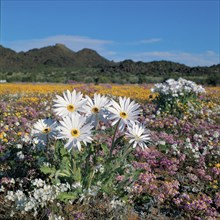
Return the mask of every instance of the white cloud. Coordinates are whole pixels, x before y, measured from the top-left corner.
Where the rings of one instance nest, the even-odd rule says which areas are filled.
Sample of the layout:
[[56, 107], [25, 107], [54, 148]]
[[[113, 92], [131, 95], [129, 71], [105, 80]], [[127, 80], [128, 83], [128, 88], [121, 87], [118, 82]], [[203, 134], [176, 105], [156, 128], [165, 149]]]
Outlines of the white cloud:
[[148, 38], [150, 39], [145, 39], [137, 41], [125, 42], [121, 43], [123, 44], [130, 45], [134, 45], [149, 44], [157, 43], [163, 40], [160, 38]]
[[162, 39], [160, 38], [151, 38], [149, 39], [145, 39], [140, 41], [139, 43], [144, 44], [148, 44], [160, 42]]
[[27, 51], [34, 48], [38, 48], [45, 47], [50, 45], [54, 45], [57, 43], [65, 44], [67, 47], [74, 51], [76, 51], [80, 50], [84, 48], [88, 48], [93, 49], [99, 52], [103, 52], [106, 51], [105, 46], [113, 43], [113, 41], [107, 40], [105, 40], [95, 39], [83, 36], [60, 35], [59, 35], [55, 36], [51, 36], [46, 38], [37, 39], [23, 40], [4, 42], [4, 46], [11, 48], [16, 51], [18, 52], [23, 51]]
[[149, 62], [149, 61], [160, 60], [167, 60], [181, 63], [190, 66], [209, 66], [214, 64], [218, 64], [220, 59], [220, 55], [216, 53], [213, 51], [208, 51], [201, 53], [194, 53], [180, 52], [160, 51], [155, 51], [151, 52], [144, 52], [140, 53], [130, 54], [130, 58], [136, 61], [140, 61], [138, 60]]

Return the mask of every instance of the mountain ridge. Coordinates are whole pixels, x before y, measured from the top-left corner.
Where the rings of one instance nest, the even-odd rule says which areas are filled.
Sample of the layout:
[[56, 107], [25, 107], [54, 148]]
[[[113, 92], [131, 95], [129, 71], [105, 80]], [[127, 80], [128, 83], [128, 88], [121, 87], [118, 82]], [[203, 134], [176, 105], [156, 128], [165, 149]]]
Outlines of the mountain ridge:
[[[48, 67], [46, 66], [63, 67], [73, 67], [90, 66], [94, 67], [98, 65], [105, 65], [111, 62], [109, 61], [97, 53], [96, 51], [86, 48], [79, 51], [75, 52], [65, 46], [65, 45], [57, 43], [53, 46], [49, 46], [40, 48], [36, 48], [29, 50], [25, 52], [16, 52], [8, 48], [6, 48], [0, 45], [0, 69], [7, 70], [7, 69], [12, 70], [27, 70], [35, 68], [38, 66], [43, 66]], [[8, 66], [8, 64], [9, 63], [12, 65]]]
[[[76, 52], [61, 44], [57, 43], [56, 45], [39, 48], [34, 48], [25, 52], [16, 52], [11, 49], [0, 46], [0, 73], [8, 79], [18, 80], [22, 79], [23, 80], [31, 78], [31, 80], [48, 80], [46, 74], [51, 74], [53, 71], [53, 77], [59, 76], [60, 80], [63, 81], [70, 79], [84, 80], [84, 78], [92, 77], [104, 78], [104, 82], [117, 82], [117, 80], [113, 80], [113, 77], [122, 79], [126, 78], [125, 82], [142, 82], [146, 80], [146, 78], [153, 77], [167, 77], [172, 76], [179, 77], [186, 76], [207, 77], [211, 75], [217, 75], [220, 79], [220, 64], [208, 66], [202, 66], [190, 67], [184, 64], [165, 60], [148, 62], [138, 61], [137, 62], [130, 59], [118, 62], [110, 61], [99, 54], [94, 50], [87, 48], [85, 48]], [[36, 77], [31, 75], [41, 73], [42, 76]], [[19, 72], [23, 73], [18, 76], [14, 74]], [[80, 79], [76, 74], [83, 74]], [[28, 72], [28, 77], [24, 74]], [[56, 72], [60, 72], [57, 76]], [[65, 73], [62, 77], [62, 72]], [[92, 82], [92, 79], [87, 80]], [[51, 78], [50, 80], [55, 80]]]
[[[43, 53], [47, 53], [51, 51], [52, 49], [54, 52], [58, 52], [59, 53], [55, 55], [61, 55], [59, 54], [62, 50], [63, 51], [63, 55], [68, 57], [68, 55], [72, 54], [72, 58], [74, 59], [75, 58], [74, 55], [77, 56], [77, 55], [90, 56], [96, 56], [103, 59], [103, 62], [107, 64], [112, 63], [124, 63], [131, 62], [140, 64], [147, 63], [154, 63], [163, 61], [168, 62], [177, 63], [175, 64], [183, 65], [187, 67], [190, 67], [185, 64], [180, 63], [166, 60], [154, 61], [145, 62], [143, 61], [134, 61], [130, 59], [126, 59], [118, 62], [110, 61], [99, 54], [94, 50], [93, 49], [85, 48], [82, 49], [76, 52], [70, 49], [65, 45], [60, 43], [56, 43], [55, 45], [52, 45], [40, 48], [34, 48], [29, 50], [25, 52], [24, 51], [18, 52], [15, 51], [9, 48], [3, 47], [5, 46], [0, 45], [0, 57], [3, 59], [7, 52], [8, 53], [20, 56], [26, 56], [38, 53], [42, 54]], [[211, 67], [219, 64], [214, 64], [210, 66], [197, 66], [191, 67], [189, 68], [200, 67]], [[2, 67], [2, 63], [0, 63], [0, 67]], [[60, 52], [58, 51], [59, 49], [60, 51]]]

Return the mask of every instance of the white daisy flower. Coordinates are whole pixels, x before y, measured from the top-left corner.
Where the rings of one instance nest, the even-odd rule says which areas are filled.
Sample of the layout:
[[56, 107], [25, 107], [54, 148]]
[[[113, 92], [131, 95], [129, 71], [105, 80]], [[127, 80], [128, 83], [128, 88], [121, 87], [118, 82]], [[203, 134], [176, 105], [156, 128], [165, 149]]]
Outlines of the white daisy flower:
[[86, 96], [87, 100], [87, 103], [85, 107], [84, 105], [85, 112], [87, 117], [87, 121], [90, 122], [96, 127], [99, 122], [99, 120], [103, 121], [103, 122], [107, 123], [107, 119], [106, 118], [107, 112], [106, 108], [107, 108], [109, 104], [109, 100], [104, 96], [99, 95], [101, 94], [96, 94], [95, 92], [94, 97], [93, 101], [89, 96]]
[[63, 117], [70, 116], [79, 112], [82, 112], [83, 110], [82, 106], [88, 101], [82, 97], [84, 96], [80, 93], [82, 92], [76, 92], [76, 90], [73, 90], [72, 94], [68, 89], [66, 92], [63, 92], [63, 97], [56, 95], [57, 100], [54, 100], [55, 104], [54, 105], [54, 110], [57, 115]]
[[115, 125], [120, 119], [119, 128], [121, 131], [126, 127], [124, 126], [128, 124], [132, 121], [137, 121], [138, 117], [140, 113], [140, 109], [138, 108], [141, 106], [133, 101], [131, 103], [130, 98], [123, 97], [125, 98], [119, 97], [119, 104], [113, 100], [111, 102], [112, 106], [110, 107], [108, 107], [108, 109], [112, 114], [109, 119], [112, 120], [113, 120], [112, 126]]
[[39, 140], [45, 142], [47, 142], [49, 138], [55, 137], [57, 132], [57, 122], [51, 119], [39, 119], [33, 126], [32, 133], [33, 137], [35, 137]]
[[61, 125], [59, 126], [60, 134], [58, 138], [63, 139], [61, 138], [68, 139], [68, 140], [64, 147], [68, 149], [70, 151], [73, 147], [79, 149], [80, 152], [81, 148], [81, 142], [82, 142], [86, 145], [92, 141], [91, 134], [92, 125], [88, 123], [86, 125], [86, 118], [78, 114], [74, 114], [70, 116], [72, 117], [67, 117], [63, 118], [63, 121], [59, 121]]
[[139, 146], [143, 149], [148, 147], [147, 146], [146, 143], [150, 141], [150, 136], [149, 131], [147, 131], [143, 125], [132, 122], [128, 127], [128, 129], [126, 133], [125, 134], [130, 140], [129, 142], [130, 144], [133, 143], [133, 148], [137, 147], [135, 146]]

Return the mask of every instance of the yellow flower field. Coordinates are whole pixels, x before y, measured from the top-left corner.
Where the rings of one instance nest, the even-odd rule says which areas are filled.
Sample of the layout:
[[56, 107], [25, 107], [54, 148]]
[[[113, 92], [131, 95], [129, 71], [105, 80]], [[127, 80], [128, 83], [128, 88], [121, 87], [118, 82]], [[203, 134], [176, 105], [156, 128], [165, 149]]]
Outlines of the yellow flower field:
[[90, 84], [40, 84], [34, 83], [36, 84], [17, 83], [19, 84], [13, 83], [9, 83], [11, 84], [1, 84], [0, 87], [0, 95], [9, 94], [19, 94], [26, 95], [35, 94], [40, 94], [59, 93], [69, 89], [69, 90], [78, 89], [82, 92], [86, 94], [91, 95], [95, 93], [95, 92], [103, 94], [107, 94], [115, 96], [124, 96], [129, 97], [134, 99], [145, 100], [149, 99], [151, 85], [127, 85], [105, 84], [96, 85]]
[[[5, 84], [0, 84], [0, 95], [11, 94], [21, 94], [22, 96], [27, 95], [27, 97], [22, 97], [24, 102], [25, 98], [27, 102], [28, 101], [36, 101], [39, 99], [35, 96], [38, 94], [45, 94], [60, 93], [68, 89], [70, 90], [77, 89], [82, 92], [89, 95], [93, 95], [95, 92], [108, 95], [119, 96], [125, 96], [130, 98], [144, 101], [149, 99], [149, 95], [153, 95], [152, 94], [149, 89], [154, 86], [150, 84], [136, 85], [128, 84], [124, 85], [110, 84], [99, 84], [101, 85], [85, 84], [80, 83], [74, 84], [58, 84], [36, 83], [9, 83]], [[220, 86], [216, 87], [206, 87], [207, 94], [212, 101], [215, 100], [215, 102], [220, 103]]]

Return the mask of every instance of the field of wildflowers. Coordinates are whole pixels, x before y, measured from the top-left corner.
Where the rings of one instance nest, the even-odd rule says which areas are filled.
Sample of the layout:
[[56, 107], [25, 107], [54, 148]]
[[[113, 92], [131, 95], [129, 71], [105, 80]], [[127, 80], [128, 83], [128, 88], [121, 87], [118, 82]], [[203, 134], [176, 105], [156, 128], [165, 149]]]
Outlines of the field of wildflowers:
[[52, 220], [75, 219], [192, 219], [200, 220], [207, 219], [220, 220], [220, 87], [212, 87], [204, 88], [184, 79], [174, 80], [170, 79], [163, 83], [154, 85], [115, 85], [105, 84], [101, 85], [77, 84], [0, 84], [0, 214], [0, 219], [48, 219]]

